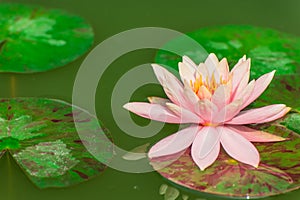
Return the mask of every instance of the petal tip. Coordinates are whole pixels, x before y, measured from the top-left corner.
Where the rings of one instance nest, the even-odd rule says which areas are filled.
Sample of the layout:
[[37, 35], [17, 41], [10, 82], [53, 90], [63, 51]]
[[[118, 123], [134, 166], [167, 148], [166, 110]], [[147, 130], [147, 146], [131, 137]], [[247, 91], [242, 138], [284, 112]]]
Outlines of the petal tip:
[[129, 110], [130, 106], [130, 103], [127, 103], [123, 105], [123, 108]]

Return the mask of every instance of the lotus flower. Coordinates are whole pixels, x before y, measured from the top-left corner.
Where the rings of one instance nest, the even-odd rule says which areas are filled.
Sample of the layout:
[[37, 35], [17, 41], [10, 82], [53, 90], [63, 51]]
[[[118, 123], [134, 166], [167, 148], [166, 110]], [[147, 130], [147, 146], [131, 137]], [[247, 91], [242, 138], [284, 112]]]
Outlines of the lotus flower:
[[149, 98], [150, 103], [138, 102], [128, 103], [123, 107], [140, 116], [154, 120], [170, 123], [185, 123], [192, 124], [187, 128], [183, 129], [161, 140], [150, 149], [148, 155], [150, 159], [174, 155], [183, 151], [191, 146], [191, 155], [193, 160], [198, 166], [202, 170], [213, 164], [219, 154], [221, 145], [230, 157], [243, 163], [258, 167], [260, 160], [259, 152], [251, 142], [274, 142], [286, 140], [285, 138], [279, 137], [272, 134], [250, 128], [243, 125], [250, 124], [256, 124], [269, 122], [280, 118], [289, 112], [290, 108], [283, 104], [276, 104], [254, 109], [242, 110], [259, 97], [268, 86], [273, 78], [275, 71], [266, 74], [257, 79], [249, 82], [250, 68], [250, 60], [243, 56], [230, 72], [226, 58], [219, 61], [215, 54], [210, 54], [204, 63], [201, 63], [197, 66], [188, 56], [183, 56], [183, 61], [179, 63], [179, 72], [182, 83], [171, 73], [161, 66], [154, 64], [152, 66], [155, 74], [169, 99], [154, 97]]

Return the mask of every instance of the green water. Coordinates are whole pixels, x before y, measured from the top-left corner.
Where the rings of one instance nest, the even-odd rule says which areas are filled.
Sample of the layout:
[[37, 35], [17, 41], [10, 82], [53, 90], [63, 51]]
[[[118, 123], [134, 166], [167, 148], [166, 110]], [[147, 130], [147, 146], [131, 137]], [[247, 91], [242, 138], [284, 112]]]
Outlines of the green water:
[[[94, 27], [96, 36], [95, 45], [115, 34], [128, 29], [147, 26], [153, 26], [169, 28], [182, 32], [188, 32], [209, 25], [238, 24], [248, 24], [273, 28], [300, 36], [299, 20], [300, 16], [299, 8], [300, 1], [272, 1], [268, 0], [262, 1], [243, 1], [239, 0], [221, 1], [180, 1], [176, 0], [170, 1], [153, 0], [143, 1], [130, 1], [112, 0], [108, 1], [94, 0], [87, 0], [83, 1], [77, 0], [16, 0], [0, 2], [11, 2], [28, 3], [63, 9], [83, 17]], [[85, 183], [67, 189], [53, 189], [39, 190], [29, 181], [10, 157], [5, 155], [0, 161], [0, 199], [9, 200], [80, 200], [84, 199], [131, 200], [159, 200], [164, 198], [158, 192], [160, 185], [165, 183], [169, 184], [155, 172], [142, 174], [132, 174], [120, 172], [109, 168], [100, 176]], [[71, 102], [73, 84], [76, 74], [84, 57], [62, 68], [45, 73], [26, 75], [0, 74], [0, 97], [9, 97], [13, 95], [57, 98]], [[110, 96], [114, 85], [121, 75], [136, 65], [154, 61], [155, 50], [139, 50], [122, 56], [109, 67], [99, 84], [96, 99], [98, 116], [111, 131], [117, 145], [126, 149], [130, 149], [148, 142], [157, 140], [157, 138], [143, 139], [136, 139], [125, 134], [118, 128], [113, 119], [110, 108]], [[146, 86], [139, 89], [134, 95], [135, 100], [142, 101], [149, 94], [161, 96], [163, 92], [158, 86]], [[300, 194], [300, 190], [294, 192], [266, 199], [273, 200], [287, 199], [296, 200]], [[212, 200], [218, 198], [203, 196], [180, 190], [184, 194], [189, 195], [191, 200], [202, 199]], [[175, 131], [175, 126], [164, 127], [163, 131], [170, 132]], [[15, 79], [15, 88], [11, 89], [11, 79]], [[140, 120], [140, 124], [146, 121]]]

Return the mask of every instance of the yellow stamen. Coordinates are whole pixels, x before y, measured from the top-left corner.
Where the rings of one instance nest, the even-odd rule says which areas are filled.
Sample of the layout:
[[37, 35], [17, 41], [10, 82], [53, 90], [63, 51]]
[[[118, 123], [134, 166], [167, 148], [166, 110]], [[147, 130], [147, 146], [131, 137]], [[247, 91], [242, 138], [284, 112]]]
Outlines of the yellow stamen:
[[207, 122], [202, 125], [206, 126], [217, 127], [218, 125], [219, 124], [215, 124], [208, 122]]
[[[225, 85], [231, 82], [232, 76], [230, 73], [227, 79], [223, 79], [222, 75], [221, 77], [220, 75], [219, 82], [217, 82], [214, 74], [213, 73], [211, 79], [208, 77], [210, 76], [202, 77], [202, 75], [199, 75], [194, 82], [191, 80], [190, 79], [190, 84], [195, 94], [201, 99], [210, 99], [211, 97], [219, 86], [221, 85]], [[205, 87], [206, 89], [205, 91], [202, 87]]]

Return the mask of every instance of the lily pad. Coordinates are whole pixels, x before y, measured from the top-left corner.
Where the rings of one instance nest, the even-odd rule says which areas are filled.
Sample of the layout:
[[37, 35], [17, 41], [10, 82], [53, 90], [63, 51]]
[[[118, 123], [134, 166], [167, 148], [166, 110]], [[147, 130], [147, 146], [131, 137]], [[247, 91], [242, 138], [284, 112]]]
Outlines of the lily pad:
[[162, 166], [162, 161], [159, 162], [155, 161], [152, 163], [161, 175], [172, 182], [184, 187], [195, 191], [208, 193], [216, 195], [244, 198], [253, 198], [270, 196], [287, 192], [300, 188], [300, 168], [299, 164], [300, 156], [300, 136], [294, 132], [281, 125], [279, 120], [278, 122], [255, 127], [289, 139], [289, 141], [273, 143], [254, 143], [261, 155], [261, 163], [257, 169], [249, 165], [238, 162], [229, 157], [224, 151], [221, 152], [216, 162], [205, 170], [201, 171], [192, 160], [189, 149], [178, 159], [170, 165], [161, 169], [156, 168]]
[[[61, 101], [48, 99], [30, 98], [15, 98], [13, 99], [0, 99], [0, 149], [2, 156], [5, 152], [9, 152], [31, 181], [39, 188], [58, 187], [67, 187], [90, 179], [90, 178], [102, 173], [106, 166], [103, 163], [109, 162], [113, 155], [111, 143], [104, 141], [95, 141], [91, 135], [96, 134], [106, 134], [109, 138], [109, 133], [103, 129], [97, 128], [98, 120], [79, 108], [70, 105]], [[99, 152], [98, 159], [101, 158], [102, 163], [93, 157], [86, 149], [85, 144], [103, 147], [106, 151]], [[81, 133], [87, 133], [80, 137], [77, 133], [73, 118], [76, 114], [76, 123], [83, 123], [85, 130], [81, 130]]]
[[58, 10], [51, 10], [40, 7], [17, 4], [11, 4], [5, 3], [0, 5], [0, 72], [30, 73], [47, 71], [65, 65], [70, 62], [73, 61], [87, 51], [93, 45], [94, 35], [91, 26], [85, 22], [83, 18]]
[[[300, 38], [271, 29], [251, 26], [228, 25], [226, 26], [219, 26], [203, 28], [187, 34], [189, 36], [198, 42], [208, 53], [216, 53], [219, 59], [226, 57], [228, 60], [231, 67], [244, 55], [251, 58], [251, 74], [252, 78], [256, 78], [264, 74], [273, 70], [277, 70], [277, 75], [288, 75], [300, 72]], [[181, 56], [163, 50], [159, 50], [155, 59], [156, 63], [166, 65], [178, 70], [177, 64], [181, 61]], [[203, 51], [192, 49], [189, 51], [184, 53], [197, 63], [203, 62], [208, 55], [203, 55]], [[178, 38], [169, 42], [166, 46], [181, 46], [183, 45], [180, 38]]]

